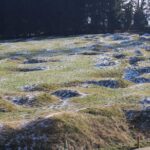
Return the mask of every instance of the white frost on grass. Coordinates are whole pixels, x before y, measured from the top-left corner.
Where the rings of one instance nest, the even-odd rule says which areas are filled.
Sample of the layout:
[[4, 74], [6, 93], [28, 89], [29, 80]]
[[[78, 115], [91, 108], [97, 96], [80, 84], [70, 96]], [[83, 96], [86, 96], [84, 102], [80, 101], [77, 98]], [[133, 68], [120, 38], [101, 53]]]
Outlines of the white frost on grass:
[[112, 58], [106, 55], [99, 55], [96, 61], [96, 67], [101, 69], [105, 68], [114, 67], [118, 66], [119, 62], [116, 60], [115, 60]]

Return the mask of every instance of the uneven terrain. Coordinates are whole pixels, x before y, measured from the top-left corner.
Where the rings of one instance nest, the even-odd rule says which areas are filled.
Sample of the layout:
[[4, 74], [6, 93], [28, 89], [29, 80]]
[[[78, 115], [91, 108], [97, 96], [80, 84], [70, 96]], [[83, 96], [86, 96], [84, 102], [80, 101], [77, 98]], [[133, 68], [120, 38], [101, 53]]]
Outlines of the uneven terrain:
[[141, 147], [150, 146], [150, 54], [150, 34], [141, 34], [143, 35], [124, 33], [117, 33], [115, 34], [84, 35], [64, 38], [34, 38], [26, 40], [21, 39], [8, 41], [1, 41], [0, 44], [0, 149], [5, 149], [12, 150], [17, 149], [21, 150], [26, 149], [41, 149], [45, 150], [68, 149], [70, 150], [75, 149], [80, 150], [101, 149], [112, 150], [137, 148], [137, 139], [139, 138]]

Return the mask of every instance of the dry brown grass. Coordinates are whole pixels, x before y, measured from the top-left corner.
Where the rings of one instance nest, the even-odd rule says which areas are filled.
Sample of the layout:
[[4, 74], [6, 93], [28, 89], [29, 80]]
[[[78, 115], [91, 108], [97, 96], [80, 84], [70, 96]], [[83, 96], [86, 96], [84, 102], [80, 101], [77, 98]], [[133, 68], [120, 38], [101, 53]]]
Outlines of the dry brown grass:
[[[58, 148], [63, 148], [66, 146], [68, 150], [77, 149], [86, 149], [90, 150], [98, 148], [103, 148], [108, 150], [113, 148], [117, 150], [117, 149], [122, 148], [132, 147], [134, 143], [134, 140], [129, 132], [128, 125], [122, 111], [119, 107], [115, 106], [116, 107], [98, 108], [90, 108], [83, 111], [77, 113], [73, 112], [66, 112], [55, 115], [48, 118], [39, 119], [29, 123], [26, 127], [17, 130], [11, 134], [9, 132], [8, 138], [6, 144], [11, 138], [10, 146], [18, 147], [22, 147], [26, 146], [29, 147], [33, 146], [34, 149], [38, 149], [43, 148], [47, 150], [50, 149], [54, 150]], [[47, 140], [42, 140], [34, 141], [32, 135], [36, 135], [36, 137], [40, 137], [45, 136]], [[17, 137], [21, 137], [18, 142]]]
[[17, 110], [17, 106], [14, 105], [10, 102], [0, 99], [0, 112], [13, 112]]

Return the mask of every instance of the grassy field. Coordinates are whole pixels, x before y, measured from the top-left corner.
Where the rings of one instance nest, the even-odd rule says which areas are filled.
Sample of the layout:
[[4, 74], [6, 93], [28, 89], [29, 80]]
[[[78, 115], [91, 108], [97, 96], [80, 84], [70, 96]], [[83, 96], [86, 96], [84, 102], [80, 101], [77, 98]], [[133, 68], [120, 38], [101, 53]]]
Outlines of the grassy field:
[[[80, 149], [128, 149], [136, 147], [136, 134], [141, 133], [144, 140], [141, 140], [141, 146], [149, 145], [149, 134], [144, 133], [149, 132], [147, 128], [143, 130], [133, 125], [127, 118], [125, 112], [132, 111], [142, 111], [143, 107], [140, 102], [145, 98], [150, 98], [150, 36], [124, 33], [125, 34], [86, 35], [64, 38], [55, 38], [35, 39], [7, 41], [1, 41], [0, 46], [0, 117], [1, 131], [0, 139], [4, 139], [0, 143], [2, 150], [7, 148], [14, 149], [26, 147], [36, 149], [65, 149]], [[31, 143], [27, 140], [30, 136]], [[41, 145], [44, 140], [45, 146]], [[20, 142], [17, 141], [19, 136]], [[42, 122], [44, 127], [42, 129]]]

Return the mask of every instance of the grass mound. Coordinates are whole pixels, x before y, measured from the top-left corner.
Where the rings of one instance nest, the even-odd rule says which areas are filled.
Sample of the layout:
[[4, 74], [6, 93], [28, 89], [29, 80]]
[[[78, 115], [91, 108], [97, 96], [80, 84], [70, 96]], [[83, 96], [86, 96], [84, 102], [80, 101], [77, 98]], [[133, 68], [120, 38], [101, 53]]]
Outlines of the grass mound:
[[134, 140], [130, 134], [127, 123], [121, 110], [117, 108], [113, 107], [113, 108], [92, 108], [76, 113], [70, 112], [60, 113], [53, 116], [31, 122], [26, 126], [21, 129], [15, 131], [11, 134], [9, 134], [8, 138], [5, 142], [6, 144], [9, 143], [9, 147], [17, 148], [18, 147], [22, 148], [25, 147], [35, 149], [46, 149], [44, 150], [53, 149], [89, 149], [104, 148], [110, 149], [114, 148], [115, 149], [131, 147], [131, 142], [133, 145]]
[[3, 100], [0, 98], [0, 112], [12, 112], [17, 110], [17, 107], [11, 103], [7, 101]]
[[45, 83], [37, 85], [37, 90], [42, 91], [53, 91], [59, 88], [59, 85], [57, 84], [50, 84]]
[[49, 94], [45, 93], [44, 94], [40, 94], [40, 95], [36, 97], [35, 104], [35, 105], [39, 106], [43, 106], [48, 104], [57, 103], [59, 100], [55, 97]]

